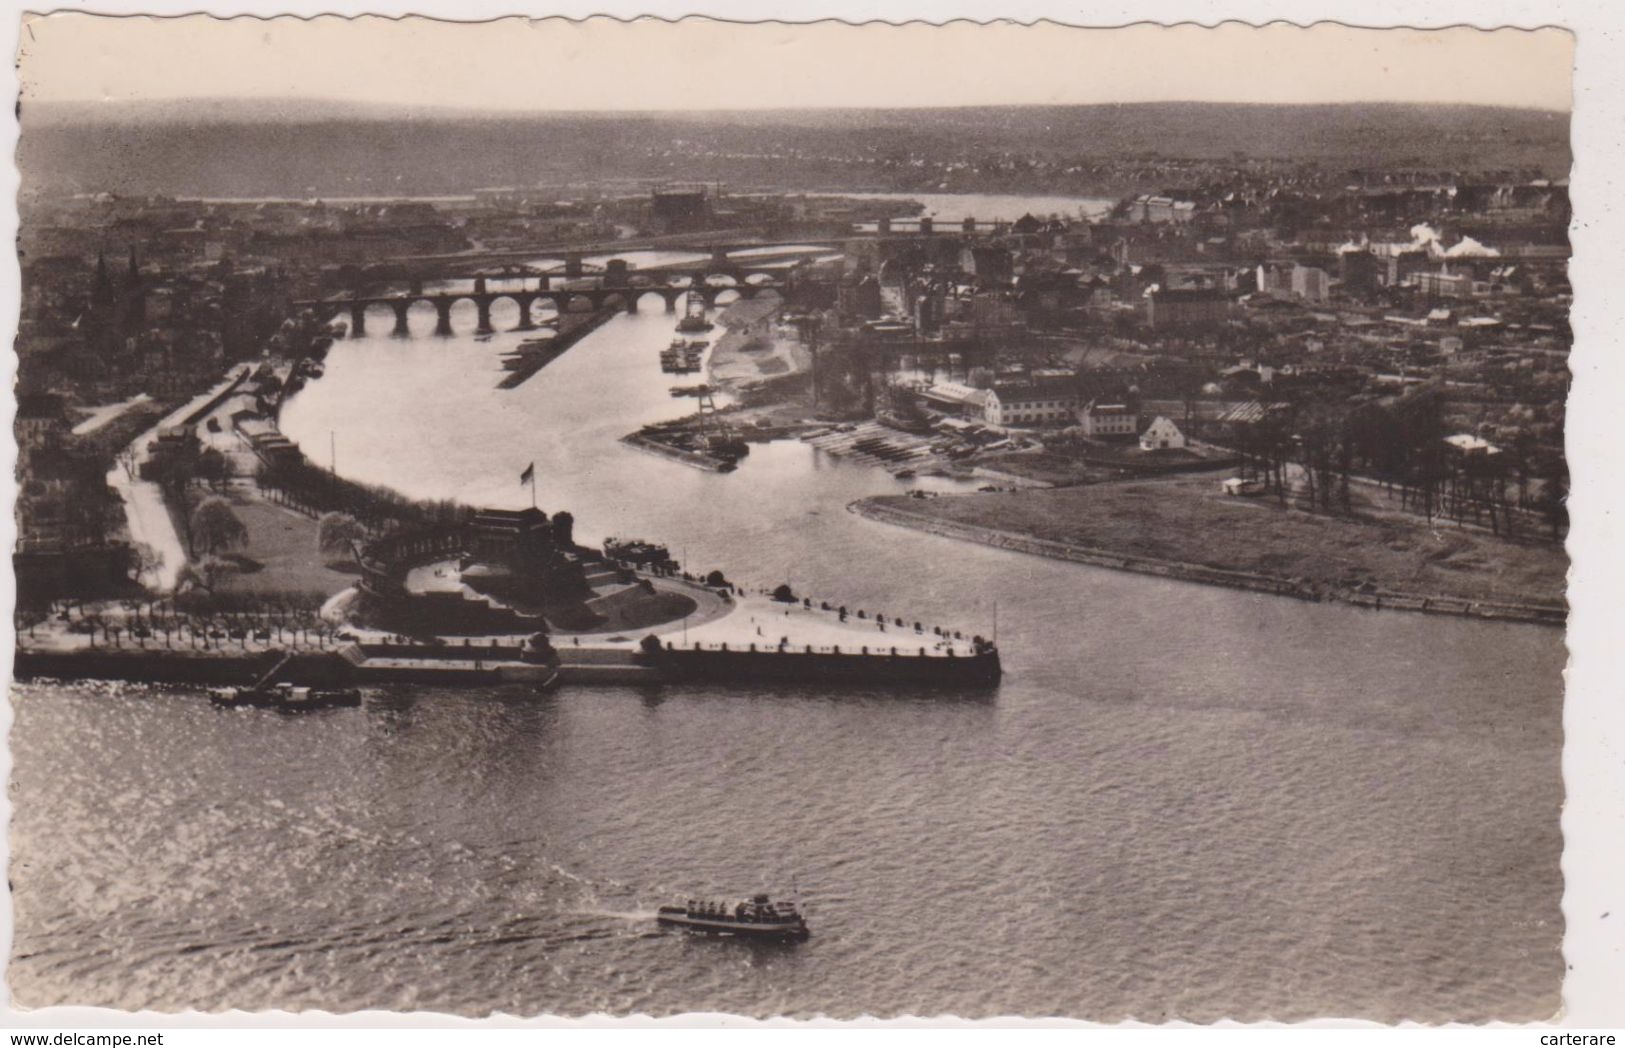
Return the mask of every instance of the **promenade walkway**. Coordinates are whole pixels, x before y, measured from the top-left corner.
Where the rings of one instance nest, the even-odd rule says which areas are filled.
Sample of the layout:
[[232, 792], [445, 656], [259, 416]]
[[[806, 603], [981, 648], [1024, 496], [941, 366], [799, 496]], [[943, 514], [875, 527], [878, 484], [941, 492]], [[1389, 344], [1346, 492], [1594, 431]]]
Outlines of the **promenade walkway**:
[[[924, 623], [917, 633], [910, 618], [900, 627], [892, 617], [883, 624], [872, 618], [858, 619], [855, 608], [843, 623], [838, 612], [776, 602], [763, 595], [748, 595], [728, 600], [697, 584], [671, 579], [655, 579], [655, 587], [683, 593], [699, 602], [695, 612], [686, 619], [622, 632], [553, 633], [553, 646], [578, 657], [587, 651], [634, 651], [650, 633], [677, 647], [688, 648], [698, 644], [712, 649], [726, 644], [730, 650], [777, 649], [782, 642], [790, 650], [827, 652], [834, 648], [856, 654], [866, 647], [872, 653], [884, 653], [894, 646], [903, 654], [918, 655], [922, 646], [928, 655], [968, 657], [976, 653], [969, 635], [959, 640], [933, 632], [934, 623]], [[388, 643], [397, 636], [389, 632], [346, 623], [344, 633], [364, 643]], [[330, 621], [341, 620], [353, 590], [331, 598], [321, 615]], [[517, 636], [483, 636], [473, 639], [472, 646], [518, 645], [527, 638]]]
[[[844, 623], [837, 612], [776, 602], [761, 596], [741, 597], [733, 614], [687, 631], [687, 644], [699, 643], [708, 647], [726, 643], [733, 650], [747, 649], [753, 644], [759, 649], [777, 648], [782, 641], [790, 649], [800, 651], [810, 645], [816, 652], [838, 647], [844, 652], [858, 652], [865, 646], [872, 652], [883, 652], [895, 647], [902, 653], [916, 655], [923, 646], [928, 654], [946, 656], [950, 650], [957, 656], [973, 656], [975, 648], [969, 639], [956, 640], [933, 633], [933, 623], [922, 623], [922, 631], [915, 632], [911, 618], [900, 627], [892, 617], [883, 624], [871, 618], [857, 619], [855, 608]], [[668, 633], [663, 639], [681, 642]]]
[[187, 553], [157, 484], [140, 478], [141, 467], [149, 458], [148, 445], [161, 429], [177, 425], [206, 406], [233, 386], [241, 378], [241, 369], [234, 369], [232, 374], [210, 390], [177, 409], [135, 439], [132, 445], [134, 460], [128, 472], [122, 463], [116, 462], [107, 475], [107, 482], [123, 501], [127, 526], [132, 543], [143, 544], [154, 550], [162, 560], [158, 566], [144, 573], [140, 581], [152, 591], [167, 593], [173, 591], [181, 568], [187, 561]]

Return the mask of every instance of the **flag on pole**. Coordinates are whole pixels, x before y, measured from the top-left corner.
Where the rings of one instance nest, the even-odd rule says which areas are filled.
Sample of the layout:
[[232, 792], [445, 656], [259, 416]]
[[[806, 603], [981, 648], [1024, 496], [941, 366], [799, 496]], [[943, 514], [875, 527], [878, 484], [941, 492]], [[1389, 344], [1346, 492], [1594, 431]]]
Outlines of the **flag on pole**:
[[534, 481], [534, 461], [520, 474], [520, 482], [522, 485]]

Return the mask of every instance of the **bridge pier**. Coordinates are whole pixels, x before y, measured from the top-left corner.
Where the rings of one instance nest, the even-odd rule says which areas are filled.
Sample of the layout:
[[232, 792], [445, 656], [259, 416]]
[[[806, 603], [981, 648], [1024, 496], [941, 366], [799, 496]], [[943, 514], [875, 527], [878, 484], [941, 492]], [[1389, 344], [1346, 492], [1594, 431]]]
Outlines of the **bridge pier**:
[[639, 309], [638, 303], [640, 294], [633, 291], [627, 293], [625, 297], [626, 303], [625, 312], [630, 315], [638, 313]]
[[665, 313], [676, 313], [677, 303], [682, 296], [681, 293], [677, 294], [668, 293], [663, 296], [665, 303]]
[[565, 278], [580, 278], [584, 272], [584, 256], [582, 252], [568, 252], [565, 257]]
[[446, 296], [434, 300], [438, 316], [435, 334], [439, 336], [451, 336], [453, 332], [451, 321], [451, 308], [454, 301]]
[[975, 218], [971, 217], [965, 217], [962, 222], [962, 232], [965, 234], [975, 234], [977, 230], [977, 222]]
[[410, 302], [406, 300], [399, 300], [391, 303], [395, 316], [395, 322], [392, 334], [396, 337], [407, 337], [410, 333], [408, 322], [408, 310], [410, 306]]
[[888, 218], [882, 218], [877, 221], [877, 233], [882, 236], [891, 234], [891, 220]]
[[518, 304], [519, 312], [519, 323], [515, 330], [522, 331], [534, 330], [535, 326], [531, 318], [530, 307], [534, 299], [524, 296], [515, 296], [514, 300]]
[[[494, 330], [491, 323], [491, 300], [488, 296], [475, 299], [478, 313], [478, 322], [476, 330], [478, 334], [491, 334]], [[479, 281], [483, 286], [483, 278]]]
[[362, 338], [366, 335], [365, 319], [366, 307], [364, 303], [353, 301], [350, 305], [350, 338]]

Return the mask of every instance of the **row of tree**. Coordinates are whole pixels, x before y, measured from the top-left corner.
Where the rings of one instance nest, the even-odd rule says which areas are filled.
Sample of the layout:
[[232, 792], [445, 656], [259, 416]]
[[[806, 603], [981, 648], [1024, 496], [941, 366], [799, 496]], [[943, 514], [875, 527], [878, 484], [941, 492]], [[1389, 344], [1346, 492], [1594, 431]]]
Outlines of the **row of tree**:
[[437, 501], [412, 499], [385, 487], [346, 480], [301, 458], [275, 465], [261, 464], [254, 478], [261, 491], [273, 500], [311, 516], [337, 512], [354, 519], [369, 533], [387, 532], [403, 525], [438, 527], [456, 526], [466, 523], [474, 515], [471, 508], [450, 500]]
[[1284, 503], [1292, 492], [1304, 509], [1350, 512], [1350, 475], [1368, 476], [1399, 492], [1401, 506], [1432, 521], [1438, 517], [1488, 526], [1497, 534], [1516, 535], [1533, 523], [1543, 523], [1555, 539], [1566, 529], [1567, 466], [1560, 455], [1540, 454], [1531, 440], [1518, 435], [1497, 450], [1457, 448], [1448, 443], [1441, 391], [1424, 387], [1388, 402], [1365, 403], [1349, 408], [1314, 405], [1302, 409], [1268, 412], [1258, 422], [1239, 428], [1234, 444], [1241, 456], [1243, 476], [1256, 477]]
[[212, 591], [193, 587], [168, 598], [150, 594], [117, 602], [88, 602], [76, 599], [59, 599], [40, 609], [19, 609], [13, 619], [18, 628], [29, 630], [49, 618], [56, 618], [72, 631], [116, 645], [126, 635], [141, 647], [149, 640], [162, 635], [167, 646], [176, 636], [195, 645], [213, 640], [246, 641], [256, 636], [273, 637], [280, 643], [291, 636], [304, 641], [331, 639], [337, 628], [320, 618], [323, 597], [304, 591]]

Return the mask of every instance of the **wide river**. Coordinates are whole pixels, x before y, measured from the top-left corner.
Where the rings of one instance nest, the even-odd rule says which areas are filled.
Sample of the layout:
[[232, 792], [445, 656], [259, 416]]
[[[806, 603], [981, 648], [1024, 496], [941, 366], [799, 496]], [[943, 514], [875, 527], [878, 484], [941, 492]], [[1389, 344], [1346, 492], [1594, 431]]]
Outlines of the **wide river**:
[[[16, 1001], [144, 1008], [428, 1009], [452, 1012], [1067, 1015], [1101, 1020], [1342, 1017], [1472, 1021], [1550, 1017], [1559, 1007], [1562, 634], [1555, 630], [1323, 606], [1046, 561], [892, 528], [845, 512], [848, 501], [904, 483], [792, 442], [757, 448], [734, 475], [706, 474], [617, 443], [641, 422], [682, 412], [655, 360], [673, 325], [651, 297], [640, 316], [616, 318], [516, 391], [496, 391], [499, 352], [520, 337], [472, 338], [473, 316], [458, 311], [459, 336], [434, 339], [432, 309], [415, 315], [412, 339], [376, 335], [335, 345], [325, 374], [287, 406], [284, 428], [320, 460], [336, 445], [339, 472], [420, 495], [515, 507], [529, 502], [518, 474], [534, 460], [544, 509], [570, 508], [585, 540], [612, 534], [662, 540], [697, 568], [986, 633], [996, 617], [1008, 675], [994, 693], [969, 695], [740, 686], [462, 691], [401, 688], [370, 694], [364, 708], [297, 717], [217, 710], [184, 689], [42, 684], [14, 688], [12, 856], [16, 931], [10, 982]], [[810, 912], [814, 938], [791, 948], [706, 941], [656, 931], [654, 908], [688, 896], [786, 890], [797, 884]]]

